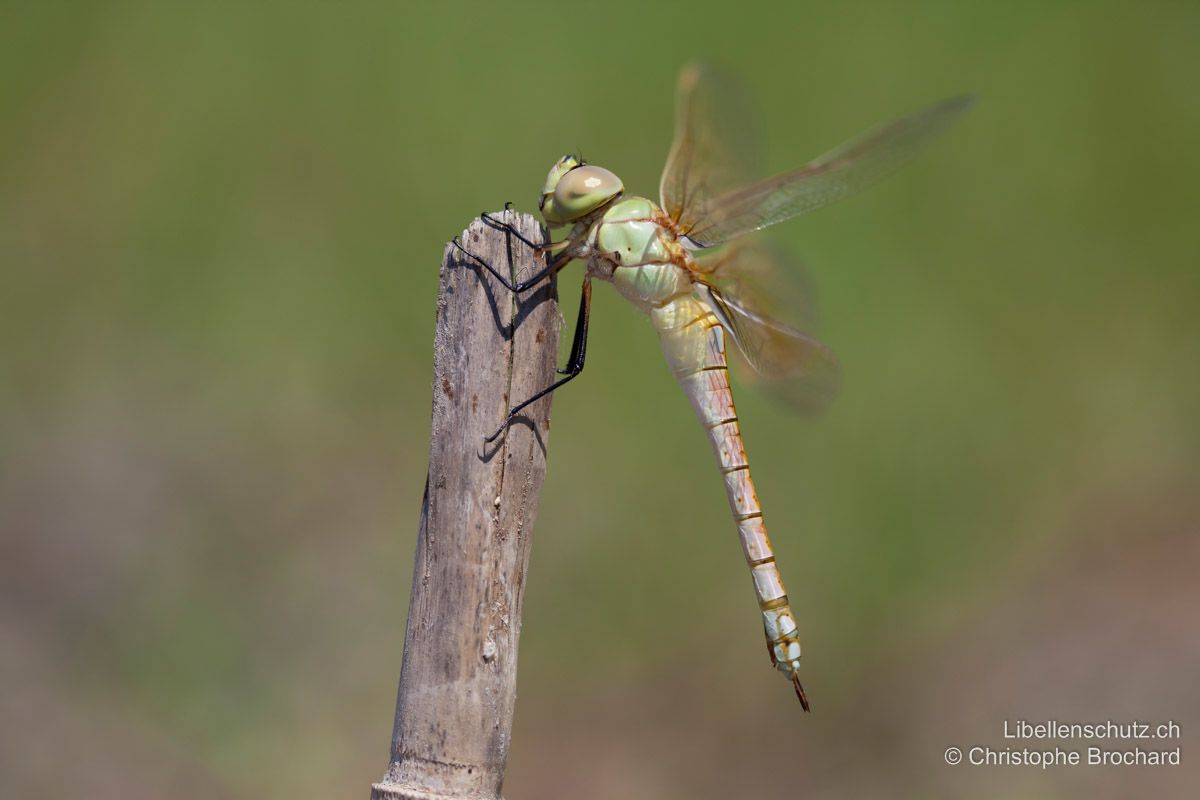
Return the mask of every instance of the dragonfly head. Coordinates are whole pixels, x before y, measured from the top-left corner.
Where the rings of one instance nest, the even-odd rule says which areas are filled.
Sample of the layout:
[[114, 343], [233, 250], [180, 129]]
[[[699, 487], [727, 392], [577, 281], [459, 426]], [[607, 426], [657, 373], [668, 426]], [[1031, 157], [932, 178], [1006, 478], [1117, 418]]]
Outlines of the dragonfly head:
[[560, 159], [549, 172], [538, 207], [549, 225], [565, 225], [581, 219], [609, 202], [623, 192], [623, 183], [614, 173], [601, 167], [587, 164], [574, 155], [567, 155]]

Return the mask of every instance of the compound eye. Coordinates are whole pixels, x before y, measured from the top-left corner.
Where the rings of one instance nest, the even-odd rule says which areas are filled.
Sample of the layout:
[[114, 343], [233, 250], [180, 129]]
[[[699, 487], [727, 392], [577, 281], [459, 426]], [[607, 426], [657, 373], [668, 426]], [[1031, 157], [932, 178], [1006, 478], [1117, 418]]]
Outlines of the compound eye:
[[623, 190], [622, 182], [613, 172], [598, 166], [586, 165], [571, 170], [562, 176], [554, 190], [554, 203], [564, 217], [571, 220], [578, 219], [605, 204]]

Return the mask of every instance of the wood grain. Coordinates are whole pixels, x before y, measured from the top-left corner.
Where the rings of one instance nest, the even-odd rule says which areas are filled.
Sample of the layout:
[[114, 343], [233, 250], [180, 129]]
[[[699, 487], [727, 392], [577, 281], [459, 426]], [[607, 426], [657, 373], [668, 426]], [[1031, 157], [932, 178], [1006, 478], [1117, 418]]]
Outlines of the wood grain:
[[[448, 244], [442, 261], [437, 307], [430, 462], [420, 524], [389, 768], [372, 792], [372, 800], [496, 800], [500, 797], [513, 720], [522, 601], [533, 528], [545, 471], [551, 400], [549, 396], [528, 407], [501, 438], [489, 445], [482, 440], [502, 422], [509, 407], [553, 382], [561, 320], [553, 285], [548, 281], [517, 298], [485, 270]], [[462, 235], [463, 246], [501, 271], [528, 277], [542, 262], [520, 241], [477, 220]], [[532, 242], [545, 242], [545, 231], [532, 216], [509, 211], [492, 215], [511, 224]]]

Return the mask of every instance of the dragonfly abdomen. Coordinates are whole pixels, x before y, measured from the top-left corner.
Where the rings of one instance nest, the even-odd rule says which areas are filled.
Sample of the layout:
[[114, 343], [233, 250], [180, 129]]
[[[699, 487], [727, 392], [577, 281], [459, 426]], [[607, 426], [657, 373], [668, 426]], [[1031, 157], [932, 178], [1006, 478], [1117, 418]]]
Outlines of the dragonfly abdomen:
[[696, 297], [689, 295], [680, 297], [651, 312], [651, 318], [659, 333], [668, 362], [707, 433], [723, 478], [727, 497], [747, 563], [750, 568], [773, 664], [791, 677], [806, 708], [807, 703], [796, 675], [801, 654], [796, 625], [763, 520], [763, 514], [751, 475], [730, 385], [724, 346], [724, 330], [710, 310]]

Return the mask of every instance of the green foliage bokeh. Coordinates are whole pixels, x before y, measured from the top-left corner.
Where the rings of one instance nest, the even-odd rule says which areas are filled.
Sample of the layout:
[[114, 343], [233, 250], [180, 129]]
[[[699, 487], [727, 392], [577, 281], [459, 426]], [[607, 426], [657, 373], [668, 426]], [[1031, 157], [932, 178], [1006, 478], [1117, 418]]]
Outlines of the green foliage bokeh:
[[[671, 134], [673, 80], [685, 60], [710, 57], [743, 75], [761, 104], [770, 168], [791, 168], [858, 131], [962, 90], [976, 91], [979, 105], [917, 163], [861, 196], [777, 228], [770, 235], [805, 261], [826, 340], [837, 350], [846, 374], [840, 398], [824, 417], [797, 420], [748, 389], [738, 395], [747, 443], [775, 545], [805, 636], [816, 715], [799, 721], [787, 686], [769, 670], [749, 584], [709, 451], [642, 318], [597, 286], [587, 373], [555, 399], [549, 470], [528, 586], [511, 796], [720, 796], [723, 773], [772, 795], [796, 773], [830, 796], [863, 796], [898, 745], [863, 706], [906, 718], [936, 687], [886, 691], [883, 672], [931, 663], [1031, 584], [1070, 574], [1077, 552], [1108, 548], [1096, 569], [1142, 563], [1153, 585], [1155, 541], [1193, 531], [1200, 466], [1196, 217], [1200, 8], [1183, 3], [651, 4], [615, 0], [598, 8], [552, 4], [29, 4], [0, 10], [0, 471], [7, 668], [31, 694], [17, 762], [0, 780], [7, 797], [56, 785], [52, 742], [92, 741], [111, 724], [126, 732], [103, 758], [113, 797], [187, 775], [183, 796], [361, 795], [383, 769], [426, 456], [434, 292], [442, 245], [477, 213], [509, 202], [533, 212], [544, 173], [560, 154], [579, 150], [652, 197]], [[661, 741], [681, 752], [717, 750], [724, 730], [757, 731], [774, 772], [693, 764], [686, 780], [659, 751], [613, 749], [612, 741]], [[1017, 614], [984, 651], [1031, 653]], [[849, 737], [877, 759], [852, 782]], [[904, 795], [936, 792], [911, 764]], [[1072, 785], [1050, 775], [1039, 796], [1071, 796]], [[573, 319], [573, 270], [562, 277], [565, 318]], [[1083, 665], [1100, 633], [1072, 646]]]

